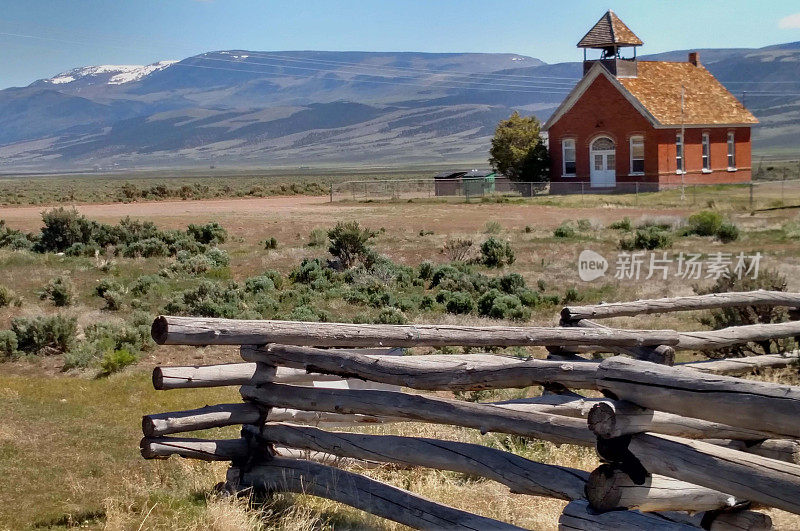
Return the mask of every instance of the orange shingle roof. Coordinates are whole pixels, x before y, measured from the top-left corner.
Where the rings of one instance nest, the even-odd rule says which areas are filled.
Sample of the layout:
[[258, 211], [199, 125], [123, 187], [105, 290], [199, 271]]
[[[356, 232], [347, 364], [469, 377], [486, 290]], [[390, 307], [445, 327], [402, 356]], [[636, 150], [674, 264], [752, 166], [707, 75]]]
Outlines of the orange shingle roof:
[[616, 14], [609, 9], [581, 40], [577, 46], [587, 48], [614, 46], [641, 46], [643, 43], [616, 15]]
[[[712, 74], [701, 65], [697, 65], [687, 62], [670, 62], [638, 61], [638, 77], [617, 79], [662, 125], [697, 124], [753, 124], [759, 122]], [[681, 86], [685, 87], [683, 117], [681, 110]]]

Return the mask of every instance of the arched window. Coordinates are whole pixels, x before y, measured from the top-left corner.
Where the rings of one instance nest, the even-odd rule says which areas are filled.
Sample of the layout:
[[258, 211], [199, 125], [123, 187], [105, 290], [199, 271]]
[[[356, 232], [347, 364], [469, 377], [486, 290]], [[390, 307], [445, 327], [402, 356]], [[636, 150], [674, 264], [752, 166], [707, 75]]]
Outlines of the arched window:
[[613, 140], [607, 137], [601, 137], [593, 141], [592, 146], [592, 151], [607, 151], [614, 150], [615, 146]]

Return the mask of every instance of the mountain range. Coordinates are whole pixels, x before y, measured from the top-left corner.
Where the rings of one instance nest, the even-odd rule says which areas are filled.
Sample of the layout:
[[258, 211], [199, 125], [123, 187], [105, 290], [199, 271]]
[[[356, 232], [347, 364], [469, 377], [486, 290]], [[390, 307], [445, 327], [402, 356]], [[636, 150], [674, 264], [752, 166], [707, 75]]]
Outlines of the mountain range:
[[[230, 50], [205, 53], [178, 61], [163, 61], [149, 65], [103, 65], [73, 69], [22, 87], [0, 90], [0, 172], [223, 165], [240, 167], [457, 162], [485, 160], [495, 124], [515, 110], [546, 120], [581, 75], [581, 62], [547, 64], [538, 59], [516, 54], [297, 51], [267, 52]], [[800, 128], [800, 46], [799, 42], [756, 49], [699, 49], [701, 62], [756, 114], [762, 123], [754, 130], [754, 149], [763, 153], [796, 153]], [[688, 51], [683, 50], [642, 57], [646, 60], [686, 61]]]

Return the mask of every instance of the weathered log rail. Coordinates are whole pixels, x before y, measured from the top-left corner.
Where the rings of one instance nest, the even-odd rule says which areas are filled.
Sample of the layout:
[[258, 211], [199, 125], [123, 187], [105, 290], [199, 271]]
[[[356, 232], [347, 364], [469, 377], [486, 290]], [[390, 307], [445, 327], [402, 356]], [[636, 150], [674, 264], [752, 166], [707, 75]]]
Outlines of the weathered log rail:
[[[758, 304], [800, 305], [800, 295], [756, 292], [719, 297], [702, 296], [564, 309], [561, 327], [473, 327], [418, 325], [363, 325], [159, 317], [152, 327], [158, 344], [239, 345], [242, 362], [190, 367], [157, 367], [153, 373], [153, 387], [161, 390], [223, 386], [240, 386], [241, 402], [143, 416], [140, 448], [143, 458], [162, 459], [173, 455], [200, 460], [232, 462], [227, 477], [228, 488], [307, 493], [332, 499], [416, 528], [513, 529], [517, 527], [441, 504], [357, 473], [362, 467], [425, 467], [487, 478], [509, 487], [510, 493], [543, 496], [569, 501], [559, 522], [561, 529], [771, 529], [769, 516], [746, 508], [774, 507], [800, 514], [800, 387], [730, 377], [769, 367], [787, 367], [797, 362], [798, 353], [672, 365], [676, 349], [702, 350], [764, 338], [800, 335], [797, 323], [743, 327], [711, 332], [642, 331], [607, 328], [586, 319], [621, 315], [688, 310]], [[428, 422], [596, 448], [605, 464], [593, 472], [540, 463], [484, 445], [417, 437], [334, 431], [317, 427], [335, 425], [359, 426], [388, 422]], [[492, 354], [397, 356], [373, 347], [440, 346], [548, 346], [563, 359], [516, 358]], [[499, 402], [474, 403], [442, 397], [441, 392], [538, 386], [557, 391], [529, 398]], [[213, 439], [183, 436], [186, 432], [241, 425], [239, 438]], [[621, 354], [598, 362], [568, 353], [595, 349]], [[603, 391], [604, 398], [587, 397], [568, 390]], [[440, 393], [404, 392], [403, 388]]]

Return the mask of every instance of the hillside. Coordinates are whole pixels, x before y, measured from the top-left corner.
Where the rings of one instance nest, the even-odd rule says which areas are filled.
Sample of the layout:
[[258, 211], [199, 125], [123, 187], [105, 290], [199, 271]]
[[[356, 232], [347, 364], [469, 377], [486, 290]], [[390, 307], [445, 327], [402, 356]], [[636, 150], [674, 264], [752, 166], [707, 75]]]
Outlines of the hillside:
[[[92, 168], [227, 165], [311, 165], [345, 163], [447, 162], [484, 160], [495, 124], [516, 109], [546, 119], [580, 75], [580, 63], [546, 64], [535, 58], [512, 54], [452, 54], [360, 52], [262, 52], [230, 50], [205, 53], [178, 61], [163, 61], [149, 65], [105, 65], [72, 69], [24, 87], [0, 90], [0, 171], [23, 169], [59, 170]], [[701, 50], [701, 61], [735, 94], [744, 100], [762, 122], [755, 132], [755, 149], [777, 153], [795, 149], [800, 120], [800, 42], [758, 49]], [[684, 60], [687, 51], [674, 51], [644, 59]]]

